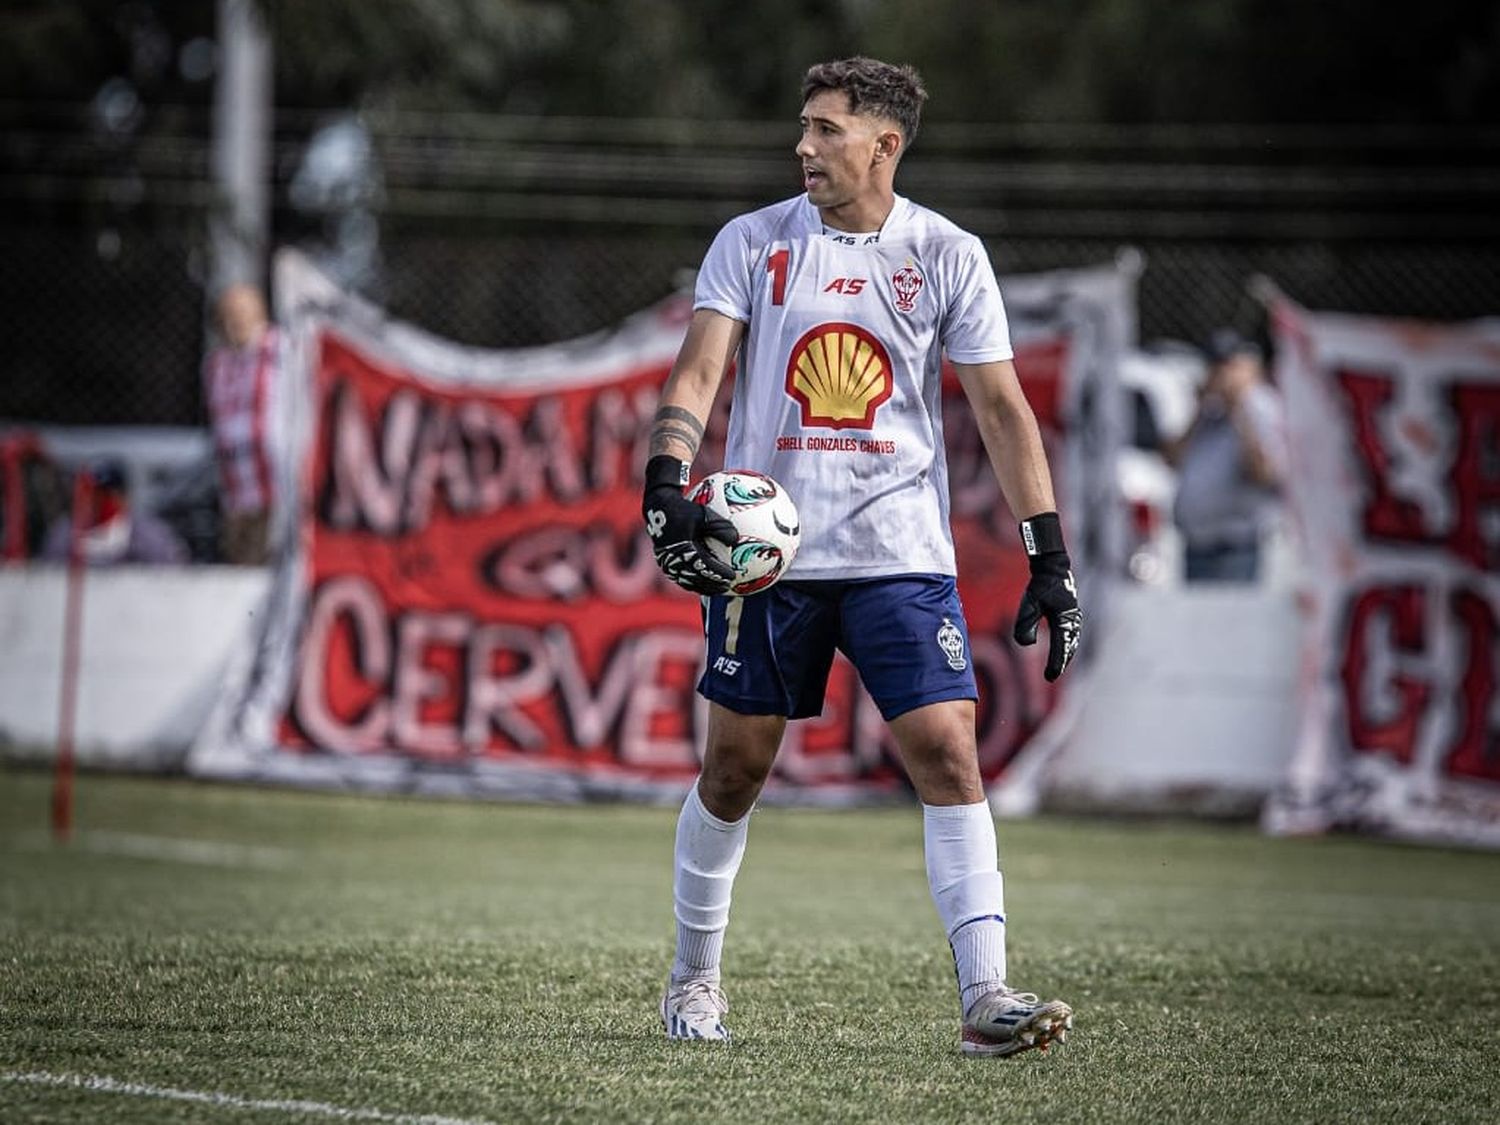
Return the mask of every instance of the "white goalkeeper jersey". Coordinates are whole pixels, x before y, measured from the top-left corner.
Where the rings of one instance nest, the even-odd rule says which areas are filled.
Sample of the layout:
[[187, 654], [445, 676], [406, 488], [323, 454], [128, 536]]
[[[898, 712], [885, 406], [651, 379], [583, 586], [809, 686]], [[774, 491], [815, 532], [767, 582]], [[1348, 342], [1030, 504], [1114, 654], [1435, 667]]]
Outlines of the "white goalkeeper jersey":
[[855, 236], [825, 229], [817, 208], [803, 195], [733, 219], [718, 233], [698, 273], [694, 304], [748, 324], [737, 368], [724, 465], [768, 473], [786, 487], [798, 506], [803, 540], [788, 576], [806, 579], [856, 578], [909, 573], [955, 574], [941, 408], [941, 362], [982, 363], [1012, 358], [1006, 313], [989, 258], [980, 240], [936, 213], [898, 196], [880, 232]]

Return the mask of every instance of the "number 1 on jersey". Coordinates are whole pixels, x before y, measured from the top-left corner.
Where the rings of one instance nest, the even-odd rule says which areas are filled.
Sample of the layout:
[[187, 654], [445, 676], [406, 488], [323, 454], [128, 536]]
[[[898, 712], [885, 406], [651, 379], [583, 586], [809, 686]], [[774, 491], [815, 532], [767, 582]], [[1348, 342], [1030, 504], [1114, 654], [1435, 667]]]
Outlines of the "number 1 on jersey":
[[772, 275], [772, 305], [784, 305], [785, 297], [786, 283], [790, 254], [790, 249], [784, 247], [773, 252], [769, 257], [767, 263], [768, 272]]
[[740, 597], [732, 597], [727, 599], [725, 605], [726, 635], [724, 647], [725, 654], [732, 656], [737, 655], [737, 646], [740, 630], [740, 624], [744, 606], [744, 600]]

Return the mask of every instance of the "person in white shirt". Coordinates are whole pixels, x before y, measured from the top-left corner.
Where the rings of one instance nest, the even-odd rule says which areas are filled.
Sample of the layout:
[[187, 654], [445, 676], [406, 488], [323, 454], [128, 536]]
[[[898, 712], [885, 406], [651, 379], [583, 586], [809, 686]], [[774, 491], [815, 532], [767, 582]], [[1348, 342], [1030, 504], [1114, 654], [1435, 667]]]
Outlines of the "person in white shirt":
[[[1073, 1019], [1070, 1006], [1013, 990], [1006, 980], [1004, 903], [993, 821], [982, 785], [975, 742], [975, 685], [964, 616], [957, 596], [940, 404], [942, 358], [950, 359], [969, 400], [1004, 497], [1020, 524], [1033, 571], [1014, 626], [1018, 643], [1034, 643], [1042, 619], [1049, 629], [1048, 680], [1059, 677], [1077, 648], [1083, 624], [1039, 432], [1016, 375], [1002, 298], [988, 257], [978, 238], [894, 192], [894, 172], [916, 133], [925, 92], [916, 71], [863, 57], [818, 64], [805, 74], [799, 144], [805, 193], [730, 221], [714, 240], [698, 276], [693, 316], [654, 417], [642, 510], [660, 567], [681, 586], [706, 596], [708, 662], [698, 690], [711, 702], [706, 758], [679, 817], [675, 854], [676, 955], [659, 1012], [670, 1039], [728, 1040], [719, 968], [732, 886], [745, 846], [749, 813], [770, 771], [788, 719], [819, 714], [835, 647], [847, 654], [891, 729], [922, 807], [930, 888], [956, 961], [964, 1054], [1004, 1056], [1062, 1041]], [[803, 536], [796, 559], [776, 586], [746, 598], [726, 597], [730, 571], [705, 548], [707, 538], [735, 541], [734, 527], [682, 495], [716, 391], [734, 360], [738, 361], [724, 465], [767, 473], [785, 486], [798, 506]]]

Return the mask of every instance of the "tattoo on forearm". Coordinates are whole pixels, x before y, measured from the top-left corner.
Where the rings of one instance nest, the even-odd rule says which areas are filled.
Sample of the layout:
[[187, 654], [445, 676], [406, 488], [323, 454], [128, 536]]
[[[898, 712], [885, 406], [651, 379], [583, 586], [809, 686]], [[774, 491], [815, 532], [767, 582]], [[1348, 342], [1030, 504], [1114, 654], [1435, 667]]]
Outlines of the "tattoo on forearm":
[[690, 461], [696, 455], [704, 435], [704, 424], [693, 414], [684, 408], [673, 406], [661, 406], [654, 416], [649, 449], [651, 455], [678, 452], [672, 446], [683, 446], [688, 456], [681, 459]]
[[[696, 453], [701, 440], [685, 428], [670, 424], [665, 424], [654, 428], [650, 448], [651, 455], [662, 453], [678, 453], [681, 460], [691, 460]], [[680, 456], [684, 448], [687, 456]]]

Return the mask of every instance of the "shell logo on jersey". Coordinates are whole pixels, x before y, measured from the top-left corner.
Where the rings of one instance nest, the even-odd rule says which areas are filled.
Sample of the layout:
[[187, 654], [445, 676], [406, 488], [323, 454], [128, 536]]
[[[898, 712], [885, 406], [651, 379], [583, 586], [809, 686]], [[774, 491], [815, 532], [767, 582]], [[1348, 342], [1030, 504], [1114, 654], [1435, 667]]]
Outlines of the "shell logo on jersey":
[[909, 259], [905, 265], [893, 273], [891, 280], [895, 294], [895, 303], [897, 310], [907, 315], [914, 310], [917, 298], [925, 284], [925, 279]]
[[793, 346], [787, 368], [785, 390], [800, 406], [803, 427], [872, 428], [878, 407], [891, 397], [895, 380], [887, 348], [864, 327], [846, 322], [827, 322], [810, 329]]

